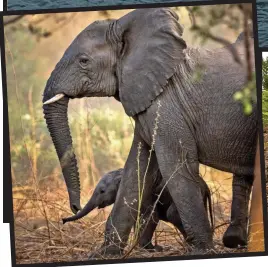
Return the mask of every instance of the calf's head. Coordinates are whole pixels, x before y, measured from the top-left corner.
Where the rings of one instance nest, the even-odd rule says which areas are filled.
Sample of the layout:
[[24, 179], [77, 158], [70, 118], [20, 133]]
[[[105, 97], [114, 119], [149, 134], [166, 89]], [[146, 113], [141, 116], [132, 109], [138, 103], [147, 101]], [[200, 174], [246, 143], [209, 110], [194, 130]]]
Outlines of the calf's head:
[[94, 191], [91, 198], [90, 199], [83, 209], [80, 211], [75, 215], [71, 217], [63, 219], [63, 223], [65, 223], [69, 221], [73, 221], [79, 219], [83, 217], [96, 208], [103, 208], [112, 204], [115, 202], [116, 198], [123, 172], [123, 169], [117, 169], [119, 170], [112, 171], [106, 174], [101, 178]]

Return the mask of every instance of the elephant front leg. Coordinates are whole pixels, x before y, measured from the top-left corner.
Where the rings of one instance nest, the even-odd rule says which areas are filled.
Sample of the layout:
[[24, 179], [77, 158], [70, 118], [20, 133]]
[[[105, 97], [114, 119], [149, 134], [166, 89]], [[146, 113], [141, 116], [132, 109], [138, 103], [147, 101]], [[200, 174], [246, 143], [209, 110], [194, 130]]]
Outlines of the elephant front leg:
[[[99, 252], [102, 257], [119, 256], [123, 256], [124, 249], [127, 243], [131, 229], [135, 222], [139, 223], [134, 234], [139, 236], [138, 230], [142, 230], [144, 216], [143, 212], [148, 202], [151, 204], [152, 193], [153, 171], [155, 168], [156, 160], [152, 154], [149, 163], [147, 158], [150, 158], [149, 148], [139, 135], [134, 132], [134, 139], [132, 145], [124, 170], [114, 206], [110, 215], [106, 223], [105, 236], [105, 240]], [[133, 243], [138, 243], [138, 238], [135, 242], [135, 236]], [[96, 252], [92, 257], [96, 257]]]
[[223, 242], [226, 247], [232, 248], [236, 248], [240, 246], [247, 246], [247, 237], [248, 215], [248, 208], [249, 202], [252, 186], [253, 180], [253, 176], [244, 176], [234, 175], [232, 185], [233, 195], [231, 211], [231, 222], [225, 233], [223, 237]]

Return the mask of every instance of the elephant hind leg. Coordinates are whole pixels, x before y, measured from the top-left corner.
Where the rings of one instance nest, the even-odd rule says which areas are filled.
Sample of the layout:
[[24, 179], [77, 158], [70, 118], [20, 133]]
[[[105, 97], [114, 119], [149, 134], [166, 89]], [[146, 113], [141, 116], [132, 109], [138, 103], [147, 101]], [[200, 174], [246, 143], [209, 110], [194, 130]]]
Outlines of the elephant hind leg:
[[232, 248], [236, 248], [240, 246], [247, 246], [247, 237], [248, 215], [248, 209], [253, 180], [253, 176], [244, 176], [234, 175], [232, 184], [233, 196], [231, 212], [231, 222], [225, 233], [223, 237], [223, 242], [226, 247]]
[[187, 235], [184, 229], [180, 216], [174, 203], [168, 208], [167, 213], [167, 221], [173, 224], [181, 233], [185, 239], [185, 240], [187, 239]]
[[191, 132], [185, 122], [182, 119], [182, 125], [179, 129], [167, 131], [164, 127], [167, 121], [161, 121], [158, 134], [155, 145], [155, 149], [157, 160], [164, 182], [167, 187], [178, 212], [186, 235], [188, 244], [194, 247], [202, 253], [213, 248], [212, 232], [204, 204], [200, 185], [199, 166], [197, 149], [195, 139], [191, 136]]
[[[175, 222], [186, 238], [189, 245], [194, 246], [199, 252], [203, 251], [202, 253], [207, 250], [213, 248], [212, 233], [206, 211], [203, 203], [201, 191], [199, 184], [195, 181], [199, 178], [198, 167], [198, 163], [188, 163], [180, 165], [177, 169], [175, 165], [176, 170], [174, 171], [169, 166], [161, 163], [166, 162], [160, 160], [159, 163], [163, 177], [167, 183], [167, 186], [176, 207], [177, 213], [179, 213], [182, 224], [181, 226], [179, 222]], [[192, 178], [193, 173], [195, 173], [195, 178]]]

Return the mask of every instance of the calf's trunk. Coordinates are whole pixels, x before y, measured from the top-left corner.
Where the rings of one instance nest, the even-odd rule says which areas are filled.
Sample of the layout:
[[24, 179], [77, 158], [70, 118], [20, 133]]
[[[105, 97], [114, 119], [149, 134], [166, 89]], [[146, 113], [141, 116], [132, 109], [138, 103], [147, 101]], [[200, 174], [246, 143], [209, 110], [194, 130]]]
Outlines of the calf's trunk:
[[94, 194], [93, 195], [91, 198], [82, 210], [77, 213], [77, 214], [67, 218], [63, 218], [62, 220], [64, 225], [67, 222], [74, 221], [79, 219], [85, 216], [89, 213], [94, 209], [97, 207], [96, 202], [96, 198]]

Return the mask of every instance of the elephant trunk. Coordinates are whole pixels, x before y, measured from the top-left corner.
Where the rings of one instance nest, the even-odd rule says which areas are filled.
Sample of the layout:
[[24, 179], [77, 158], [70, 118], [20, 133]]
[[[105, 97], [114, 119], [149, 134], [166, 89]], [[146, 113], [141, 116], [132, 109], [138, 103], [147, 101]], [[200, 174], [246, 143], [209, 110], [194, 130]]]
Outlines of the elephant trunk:
[[94, 209], [97, 207], [96, 200], [96, 198], [93, 193], [93, 196], [91, 198], [82, 210], [77, 213], [77, 214], [70, 217], [64, 218], [62, 220], [64, 225], [67, 222], [74, 221], [79, 219], [85, 216], [89, 213]]
[[[44, 116], [58, 156], [61, 166], [66, 185], [68, 190], [71, 211], [76, 214], [81, 208], [80, 203], [80, 185], [79, 174], [77, 165], [77, 161], [73, 150], [72, 139], [68, 122], [68, 118], [67, 115], [69, 98], [66, 96], [56, 102], [47, 105], [43, 105]], [[51, 88], [47, 86], [44, 94], [43, 103], [52, 97], [51, 94]]]

